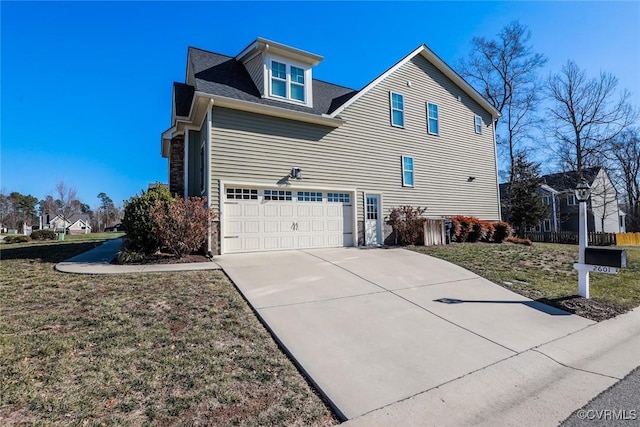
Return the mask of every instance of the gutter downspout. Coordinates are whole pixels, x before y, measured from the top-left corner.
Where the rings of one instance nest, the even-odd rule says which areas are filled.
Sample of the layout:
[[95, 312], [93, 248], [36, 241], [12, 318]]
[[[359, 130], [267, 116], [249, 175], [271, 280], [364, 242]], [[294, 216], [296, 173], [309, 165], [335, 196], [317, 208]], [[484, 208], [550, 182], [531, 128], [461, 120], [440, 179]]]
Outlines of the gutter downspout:
[[[207, 161], [207, 206], [211, 211], [211, 191], [212, 187], [211, 160], [211, 140], [212, 118], [212, 109], [214, 102], [213, 98], [208, 103], [207, 118], [207, 124], [206, 128], [207, 132], [206, 138], [207, 142], [207, 147], [206, 151]], [[207, 246], [208, 255], [212, 257], [212, 221], [210, 217], [208, 223]]]
[[496, 137], [497, 125], [497, 121], [495, 118], [493, 121], [493, 140], [494, 150], [495, 172], [496, 186], [497, 192], [498, 214], [498, 218], [501, 222], [502, 220], [501, 204], [500, 195], [499, 185], [498, 172], [498, 161], [497, 146]]

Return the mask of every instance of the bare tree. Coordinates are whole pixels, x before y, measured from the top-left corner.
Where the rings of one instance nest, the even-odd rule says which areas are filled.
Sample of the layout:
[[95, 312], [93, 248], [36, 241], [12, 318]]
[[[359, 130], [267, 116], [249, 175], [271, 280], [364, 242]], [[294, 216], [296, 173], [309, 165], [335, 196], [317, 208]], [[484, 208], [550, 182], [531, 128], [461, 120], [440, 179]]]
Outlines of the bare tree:
[[606, 142], [612, 140], [633, 122], [638, 115], [628, 102], [631, 93], [625, 90], [620, 93], [618, 99], [615, 99], [618, 79], [610, 73], [601, 72], [598, 78], [589, 79], [584, 71], [573, 62], [569, 60], [558, 74], [552, 74], [548, 77], [547, 86], [553, 105], [547, 110], [553, 123], [550, 132], [556, 146], [556, 153], [563, 167], [568, 170], [577, 170], [581, 174], [586, 167], [602, 165], [602, 150]]
[[460, 62], [459, 71], [502, 115], [502, 119], [496, 123], [498, 144], [504, 148], [509, 159], [509, 181], [513, 179], [516, 158], [518, 153], [524, 151], [524, 141], [530, 136], [529, 131], [538, 120], [535, 111], [541, 93], [538, 89], [537, 71], [547, 63], [546, 56], [534, 52], [530, 43], [531, 33], [526, 27], [515, 20], [503, 28], [495, 40], [488, 40], [483, 37], [477, 37], [472, 39], [472, 51], [469, 58]]
[[73, 187], [69, 187], [65, 185], [64, 181], [61, 181], [56, 184], [56, 193], [58, 197], [56, 201], [58, 209], [58, 213], [62, 214], [66, 219], [75, 214], [82, 212], [82, 204], [77, 197], [77, 190]]
[[619, 186], [622, 190], [623, 205], [627, 215], [626, 221], [627, 231], [640, 231], [640, 131], [635, 128], [629, 128], [620, 134], [607, 144], [607, 154], [614, 166], [614, 173], [618, 179]]

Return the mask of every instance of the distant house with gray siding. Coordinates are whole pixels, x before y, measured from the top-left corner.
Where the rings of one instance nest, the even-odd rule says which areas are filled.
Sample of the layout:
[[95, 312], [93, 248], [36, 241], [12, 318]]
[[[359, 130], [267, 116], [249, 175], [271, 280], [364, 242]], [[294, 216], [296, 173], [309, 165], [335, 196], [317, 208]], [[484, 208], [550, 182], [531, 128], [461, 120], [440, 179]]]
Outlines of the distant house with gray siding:
[[[161, 155], [169, 160], [169, 191], [185, 196], [207, 196], [210, 206], [219, 213], [208, 243], [212, 253], [226, 253], [321, 247], [376, 245], [393, 242], [392, 232], [386, 221], [390, 209], [401, 205], [426, 206], [428, 217], [471, 215], [488, 220], [500, 220], [494, 126], [498, 111], [425, 45], [418, 47], [359, 91], [312, 78], [314, 68], [323, 58], [317, 55], [259, 37], [234, 57], [190, 47], [187, 53], [186, 82], [173, 84], [171, 127], [161, 134]], [[358, 72], [359, 62], [344, 65]]]
[[[579, 228], [579, 205], [576, 199], [574, 190], [579, 182], [583, 180], [591, 186], [591, 194], [587, 204], [587, 227], [589, 232], [621, 233], [625, 231], [625, 213], [620, 209], [617, 191], [605, 169], [601, 167], [591, 167], [583, 170], [581, 175], [576, 171], [568, 171], [541, 176], [538, 192], [548, 209], [549, 214], [533, 231], [554, 232], [565, 231], [577, 233]], [[507, 198], [508, 184], [500, 184], [501, 197], [504, 203]]]

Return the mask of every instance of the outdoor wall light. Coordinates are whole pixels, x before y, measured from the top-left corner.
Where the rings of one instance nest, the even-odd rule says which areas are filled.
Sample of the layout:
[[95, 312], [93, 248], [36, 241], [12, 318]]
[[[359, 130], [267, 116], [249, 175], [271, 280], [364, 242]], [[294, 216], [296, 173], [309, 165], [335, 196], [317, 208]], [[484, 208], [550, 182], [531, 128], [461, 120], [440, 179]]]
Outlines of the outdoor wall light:
[[472, 182], [477, 178], [473, 176], [469, 176], [467, 180], [467, 182]]
[[297, 167], [293, 167], [291, 170], [289, 177], [298, 180], [302, 179], [301, 169]]
[[579, 202], [586, 202], [590, 196], [591, 192], [591, 189], [588, 183], [584, 181], [582, 181], [582, 182], [578, 184], [574, 190], [576, 198]]

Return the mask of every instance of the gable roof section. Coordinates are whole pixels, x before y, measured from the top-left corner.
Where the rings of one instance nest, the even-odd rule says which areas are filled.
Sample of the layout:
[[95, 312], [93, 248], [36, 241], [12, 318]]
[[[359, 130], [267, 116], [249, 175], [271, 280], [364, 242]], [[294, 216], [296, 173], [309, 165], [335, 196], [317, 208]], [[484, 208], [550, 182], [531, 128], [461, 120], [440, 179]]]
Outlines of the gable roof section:
[[[314, 103], [313, 108], [262, 98], [258, 90], [245, 67], [236, 58], [190, 47], [188, 53], [188, 58], [194, 75], [195, 91], [253, 103], [319, 115], [328, 114], [336, 108], [336, 99], [353, 96], [357, 91], [352, 89], [315, 79], [312, 82], [313, 97]], [[176, 92], [176, 106], [180, 102], [187, 102], [182, 100], [178, 101], [178, 95]]]
[[[558, 191], [562, 191], [573, 190], [581, 180], [578, 171], [569, 171], [558, 173], [545, 175], [541, 177], [542, 182]], [[582, 174], [584, 179], [588, 182], [589, 185], [592, 185], [596, 177], [600, 171], [602, 167], [591, 167], [583, 170]]]
[[495, 108], [478, 92], [432, 51], [424, 44], [423, 44], [402, 59], [390, 68], [367, 85], [356, 94], [349, 99], [331, 113], [331, 117], [335, 117], [366, 93], [386, 78], [419, 54], [432, 64], [447, 77], [451, 80], [488, 112], [490, 112], [494, 120], [500, 117], [499, 111]]

